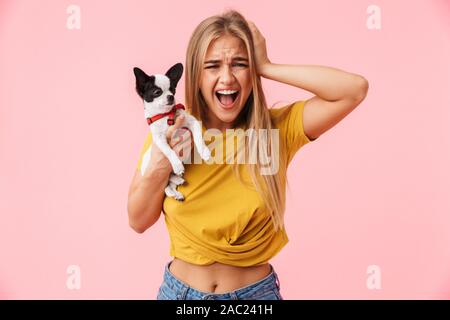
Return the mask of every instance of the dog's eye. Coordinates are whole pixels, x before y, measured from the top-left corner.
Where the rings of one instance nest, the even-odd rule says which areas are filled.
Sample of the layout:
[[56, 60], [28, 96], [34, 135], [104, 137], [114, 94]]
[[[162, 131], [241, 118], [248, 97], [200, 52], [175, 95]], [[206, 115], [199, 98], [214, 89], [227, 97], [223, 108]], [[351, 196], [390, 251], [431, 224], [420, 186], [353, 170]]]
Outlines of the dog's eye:
[[161, 90], [159, 89], [157, 89], [153, 91], [153, 94], [157, 95], [161, 94]]

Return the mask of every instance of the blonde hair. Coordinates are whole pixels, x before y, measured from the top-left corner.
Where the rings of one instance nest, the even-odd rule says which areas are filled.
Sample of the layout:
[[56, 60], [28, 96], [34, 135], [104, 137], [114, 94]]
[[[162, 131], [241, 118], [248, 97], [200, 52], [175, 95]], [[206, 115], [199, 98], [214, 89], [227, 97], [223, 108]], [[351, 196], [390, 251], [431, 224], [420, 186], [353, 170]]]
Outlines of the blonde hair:
[[[230, 10], [222, 14], [210, 17], [202, 21], [192, 33], [187, 49], [185, 69], [185, 100], [186, 106], [192, 115], [204, 122], [206, 121], [208, 107], [199, 89], [201, 73], [207, 50], [211, 42], [224, 35], [231, 35], [241, 39], [247, 50], [252, 82], [252, 91], [236, 122], [246, 129], [254, 129], [256, 133], [261, 129], [265, 129], [269, 132], [276, 127], [272, 121], [262, 88], [261, 79], [256, 70], [254, 44], [251, 31], [244, 17], [238, 11]], [[254, 186], [263, 199], [265, 204], [271, 215], [275, 231], [281, 230], [284, 226], [285, 194], [283, 189], [286, 175], [286, 156], [284, 152], [279, 152], [279, 169], [276, 175], [261, 175], [261, 163], [269, 163], [267, 154], [263, 153], [256, 158], [263, 157], [254, 164], [246, 163], [246, 167], [251, 177]], [[238, 170], [238, 165], [235, 160], [233, 170], [239, 181], [243, 183]], [[245, 152], [245, 159], [248, 159], [249, 149], [248, 137], [246, 135]], [[268, 151], [270, 150], [273, 142], [270, 133], [267, 138]], [[279, 139], [280, 151], [284, 147], [283, 139]], [[284, 117], [286, 113], [279, 116]]]

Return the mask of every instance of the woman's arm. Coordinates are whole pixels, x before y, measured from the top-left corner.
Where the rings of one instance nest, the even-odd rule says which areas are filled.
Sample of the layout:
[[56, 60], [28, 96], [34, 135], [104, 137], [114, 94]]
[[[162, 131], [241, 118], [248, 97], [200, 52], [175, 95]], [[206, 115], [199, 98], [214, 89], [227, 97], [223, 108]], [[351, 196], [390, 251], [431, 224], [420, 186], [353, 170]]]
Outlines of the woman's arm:
[[127, 207], [128, 211], [129, 223], [132, 229], [139, 233], [142, 233], [151, 226], [159, 219], [162, 209], [165, 192], [164, 190], [168, 183], [168, 181], [171, 171], [171, 167], [166, 168], [162, 167], [150, 166], [142, 177], [140, 170], [136, 170], [135, 175], [131, 184], [128, 195], [128, 202]]
[[268, 63], [261, 68], [261, 76], [276, 81], [297, 87], [313, 93], [324, 100], [330, 101], [334, 101], [346, 99], [351, 100], [363, 100], [368, 90], [368, 81], [360, 75], [343, 71], [335, 68], [325, 66], [313, 65], [292, 65]]
[[255, 56], [257, 71], [260, 76], [276, 81], [291, 85], [314, 93], [316, 96], [306, 101], [304, 109], [303, 120], [303, 126], [305, 133], [311, 140], [315, 139], [340, 121], [365, 99], [368, 89], [368, 81], [360, 75], [343, 71], [335, 68], [315, 65], [292, 65], [274, 64], [268, 59], [265, 39], [257, 27], [252, 21], [248, 21], [253, 36], [255, 48]]
[[312, 140], [316, 139], [339, 122], [362, 102], [366, 96], [369, 87], [368, 82], [365, 78], [360, 75], [346, 72], [332, 67], [309, 65], [288, 65], [268, 63], [260, 67], [262, 77], [298, 87], [316, 94], [317, 95], [306, 101], [304, 109], [303, 120], [303, 126], [305, 134]]
[[[129, 223], [132, 229], [139, 233], [142, 233], [154, 224], [159, 218], [163, 207], [163, 203], [165, 196], [165, 189], [172, 171], [172, 167], [168, 159], [160, 150], [157, 145], [153, 145], [151, 152], [150, 162], [143, 176], [137, 169], [129, 189], [127, 207], [128, 211]], [[173, 126], [170, 126], [166, 134], [167, 141], [182, 161], [190, 155], [183, 155], [183, 151], [188, 145], [191, 151], [193, 147], [192, 136], [189, 130], [181, 128], [184, 119], [183, 115], [177, 117]]]

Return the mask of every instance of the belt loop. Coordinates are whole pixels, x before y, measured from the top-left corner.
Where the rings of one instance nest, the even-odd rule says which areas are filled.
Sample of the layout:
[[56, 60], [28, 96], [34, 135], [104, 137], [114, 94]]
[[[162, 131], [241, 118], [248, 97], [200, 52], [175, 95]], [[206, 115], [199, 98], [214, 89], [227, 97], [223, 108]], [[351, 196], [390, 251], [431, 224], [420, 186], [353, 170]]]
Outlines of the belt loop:
[[270, 265], [272, 274], [273, 273], [275, 278], [275, 282], [278, 290], [280, 290], [280, 282], [277, 274], [275, 270], [275, 269], [271, 263]]
[[187, 293], [189, 289], [189, 287], [188, 287], [184, 285], [183, 285], [179, 292], [177, 294], [177, 300], [186, 300]]
[[280, 289], [281, 285], [280, 287], [280, 282], [278, 276], [274, 270], [275, 280], [276, 278], [276, 284], [279, 291]]

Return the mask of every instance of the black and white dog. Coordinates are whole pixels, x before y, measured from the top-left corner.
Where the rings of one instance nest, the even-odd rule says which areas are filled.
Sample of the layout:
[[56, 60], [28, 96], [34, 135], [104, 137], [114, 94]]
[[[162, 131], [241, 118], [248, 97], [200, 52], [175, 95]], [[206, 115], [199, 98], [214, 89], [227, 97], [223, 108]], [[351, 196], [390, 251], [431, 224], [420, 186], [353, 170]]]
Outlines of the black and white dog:
[[[194, 143], [199, 154], [203, 160], [208, 161], [211, 155], [210, 151], [204, 142], [202, 136], [202, 129], [200, 123], [191, 115], [186, 112], [183, 104], [175, 104], [175, 98], [176, 86], [182, 75], [183, 71], [183, 64], [177, 63], [168, 70], [165, 75], [157, 74], [149, 76], [136, 66], [133, 70], [136, 78], [136, 90], [138, 94], [144, 101], [144, 113], [151, 131], [153, 143], [157, 145], [163, 154], [167, 157], [171, 164], [173, 171], [170, 176], [168, 185], [165, 189], [165, 194], [178, 200], [184, 200], [184, 196], [176, 190], [177, 186], [184, 183], [182, 176], [184, 172], [184, 165], [175, 152], [171, 148], [166, 138], [166, 133], [170, 125], [174, 124], [176, 119], [180, 114], [184, 114], [184, 118], [183, 127], [187, 128], [192, 132]], [[141, 174], [143, 175], [150, 161], [151, 147], [143, 155], [141, 167]]]

